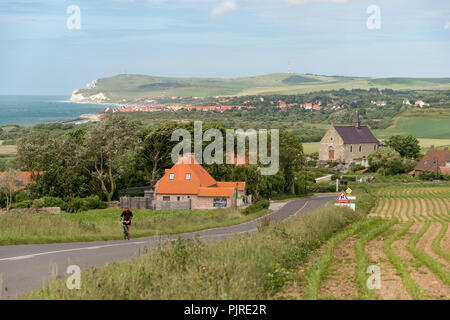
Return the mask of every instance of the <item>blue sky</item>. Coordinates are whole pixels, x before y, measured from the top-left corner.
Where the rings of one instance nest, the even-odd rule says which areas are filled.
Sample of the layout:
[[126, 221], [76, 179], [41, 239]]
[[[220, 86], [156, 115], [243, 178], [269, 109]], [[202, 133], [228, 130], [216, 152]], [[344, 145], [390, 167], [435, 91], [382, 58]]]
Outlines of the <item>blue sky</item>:
[[[292, 71], [300, 73], [382, 77], [400, 76], [417, 77], [450, 77], [450, 1], [446, 0], [244, 0], [72, 0], [1, 0], [0, 5], [0, 94], [42, 94], [69, 95], [73, 89], [83, 87], [92, 80], [125, 72], [165, 76], [196, 77], [233, 77], [286, 72], [290, 62]], [[378, 5], [381, 11], [381, 29], [368, 29], [366, 22], [370, 15], [366, 11], [370, 5]], [[71, 4], [80, 7], [81, 29], [68, 30], [66, 22], [70, 15], [66, 10]]]

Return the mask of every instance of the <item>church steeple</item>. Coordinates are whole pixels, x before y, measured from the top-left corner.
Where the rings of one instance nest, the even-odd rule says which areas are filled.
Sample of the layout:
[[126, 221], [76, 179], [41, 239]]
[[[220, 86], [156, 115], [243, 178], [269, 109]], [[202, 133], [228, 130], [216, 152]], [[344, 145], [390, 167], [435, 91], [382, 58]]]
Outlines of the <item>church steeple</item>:
[[358, 110], [356, 110], [354, 117], [352, 122], [354, 127], [359, 128], [360, 126], [360, 122]]

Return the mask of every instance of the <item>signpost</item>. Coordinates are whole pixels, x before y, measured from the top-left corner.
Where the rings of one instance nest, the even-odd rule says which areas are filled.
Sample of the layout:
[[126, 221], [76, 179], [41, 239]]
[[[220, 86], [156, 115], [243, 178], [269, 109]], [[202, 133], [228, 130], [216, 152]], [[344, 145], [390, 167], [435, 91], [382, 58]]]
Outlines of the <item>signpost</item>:
[[[343, 190], [338, 197], [337, 199], [338, 203], [335, 203], [335, 206], [348, 207], [355, 211], [355, 203], [349, 203], [350, 198]], [[349, 188], [345, 191], [347, 191], [347, 193], [351, 193], [352, 190]], [[355, 199], [357, 198], [355, 197], [350, 197]], [[348, 192], [349, 191], [351, 192]]]
[[347, 188], [346, 192], [347, 194], [347, 199], [350, 200], [356, 200], [356, 196], [351, 196], [350, 194], [352, 193], [352, 189], [351, 188]]

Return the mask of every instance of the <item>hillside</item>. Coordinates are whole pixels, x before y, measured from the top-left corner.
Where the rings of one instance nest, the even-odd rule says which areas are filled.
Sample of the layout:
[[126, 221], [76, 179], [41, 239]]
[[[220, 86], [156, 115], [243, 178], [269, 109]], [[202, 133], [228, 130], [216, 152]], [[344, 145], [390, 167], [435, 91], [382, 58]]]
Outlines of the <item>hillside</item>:
[[325, 76], [306, 74], [280, 74], [267, 75], [237, 78], [183, 78], [163, 77], [129, 74], [123, 74], [95, 80], [88, 84], [86, 88], [74, 90], [71, 101], [78, 102], [119, 102], [125, 99], [130, 99], [148, 97], [198, 97], [266, 94], [296, 94], [323, 90], [338, 89], [367, 89], [376, 87], [382, 89], [418, 89], [439, 90], [450, 89], [450, 78], [368, 78], [333, 76]]

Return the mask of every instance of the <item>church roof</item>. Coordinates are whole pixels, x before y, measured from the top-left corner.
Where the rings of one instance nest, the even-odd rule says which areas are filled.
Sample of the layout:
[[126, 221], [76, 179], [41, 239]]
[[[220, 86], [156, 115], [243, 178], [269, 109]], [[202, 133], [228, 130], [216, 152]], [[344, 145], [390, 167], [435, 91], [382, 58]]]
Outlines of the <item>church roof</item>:
[[375, 143], [380, 144], [379, 140], [375, 137], [367, 126], [361, 126], [357, 127], [353, 126], [333, 126], [344, 141], [344, 144], [365, 143]]

